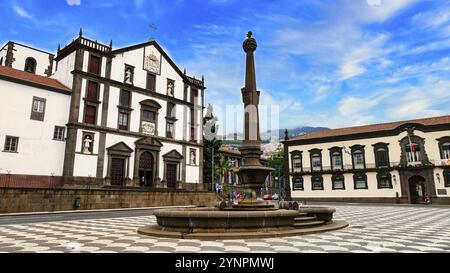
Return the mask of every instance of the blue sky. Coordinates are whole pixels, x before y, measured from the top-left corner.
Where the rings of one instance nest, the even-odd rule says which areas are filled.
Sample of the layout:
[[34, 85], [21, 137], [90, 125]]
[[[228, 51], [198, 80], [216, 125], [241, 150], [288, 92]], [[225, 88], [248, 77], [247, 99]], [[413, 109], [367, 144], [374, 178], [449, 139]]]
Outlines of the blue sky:
[[[450, 88], [450, 1], [439, 0], [307, 0], [301, 1], [281, 0], [275, 1], [257, 0], [154, 0], [114, 1], [80, 0], [80, 5], [68, 5], [66, 0], [0, 0], [0, 15], [2, 26], [0, 42], [17, 41], [54, 52], [59, 44], [66, 44], [77, 35], [79, 28], [83, 27], [86, 36], [107, 43], [112, 38], [116, 47], [142, 42], [154, 36], [182, 69], [187, 68], [189, 74], [199, 77], [204, 74], [208, 88], [206, 101], [221, 105], [241, 105], [240, 91], [244, 83], [244, 56], [242, 45], [246, 32], [252, 30], [259, 44], [256, 57], [258, 87], [262, 92], [261, 104], [280, 104], [280, 127], [287, 128], [304, 125], [316, 126], [341, 127], [449, 114]], [[157, 31], [148, 27], [155, 22]]]

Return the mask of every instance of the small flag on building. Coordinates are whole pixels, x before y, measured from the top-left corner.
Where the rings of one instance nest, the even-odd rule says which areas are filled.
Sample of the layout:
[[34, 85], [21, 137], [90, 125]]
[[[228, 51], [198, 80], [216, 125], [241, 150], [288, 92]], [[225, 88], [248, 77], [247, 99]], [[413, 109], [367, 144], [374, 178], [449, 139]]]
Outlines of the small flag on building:
[[345, 153], [351, 156], [352, 156], [351, 150], [347, 147], [344, 145], [342, 147]]

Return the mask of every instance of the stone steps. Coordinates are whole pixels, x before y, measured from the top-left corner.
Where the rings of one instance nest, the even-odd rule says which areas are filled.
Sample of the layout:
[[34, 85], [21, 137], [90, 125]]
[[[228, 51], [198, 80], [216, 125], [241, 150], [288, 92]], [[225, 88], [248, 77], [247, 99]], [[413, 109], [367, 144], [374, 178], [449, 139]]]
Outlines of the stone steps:
[[295, 218], [295, 221], [296, 223], [299, 222], [314, 221], [318, 219], [314, 216], [305, 216], [303, 217], [299, 217]]
[[323, 221], [307, 221], [305, 222], [296, 222], [293, 226], [296, 228], [302, 228], [318, 226], [325, 224], [325, 222]]

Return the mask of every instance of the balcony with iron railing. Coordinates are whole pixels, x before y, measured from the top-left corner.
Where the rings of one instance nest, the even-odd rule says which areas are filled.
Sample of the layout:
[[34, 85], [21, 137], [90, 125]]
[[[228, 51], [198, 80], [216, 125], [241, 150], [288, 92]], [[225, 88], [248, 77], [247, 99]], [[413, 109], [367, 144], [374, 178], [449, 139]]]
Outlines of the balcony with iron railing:
[[290, 171], [291, 174], [300, 174], [323, 173], [329, 173], [350, 172], [354, 172], [362, 170], [374, 170], [393, 169], [401, 165], [397, 162], [389, 162], [391, 163], [378, 166], [374, 163], [366, 164], [362, 164], [353, 166], [352, 164], [348, 164], [341, 166], [331, 166], [313, 167], [312, 169], [309, 167], [305, 167], [301, 169], [299, 168], [291, 168]]
[[421, 161], [415, 162], [407, 162], [403, 163], [397, 162], [390, 162], [387, 164], [378, 165], [375, 163], [367, 163], [363, 165], [354, 165], [348, 164], [341, 166], [326, 166], [318, 167], [316, 166], [311, 169], [311, 167], [295, 168], [288, 169], [291, 174], [300, 174], [329, 173], [349, 172], [366, 171], [373, 171], [388, 170], [410, 168], [426, 168], [435, 167], [450, 168], [450, 159], [442, 159], [438, 160], [430, 160], [426, 162]]

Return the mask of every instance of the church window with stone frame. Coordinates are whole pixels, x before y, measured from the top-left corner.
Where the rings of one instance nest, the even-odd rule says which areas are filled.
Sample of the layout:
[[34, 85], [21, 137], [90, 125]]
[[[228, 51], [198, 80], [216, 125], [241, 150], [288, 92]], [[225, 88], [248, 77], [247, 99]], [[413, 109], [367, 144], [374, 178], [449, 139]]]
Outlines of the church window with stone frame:
[[16, 153], [18, 152], [18, 148], [19, 138], [17, 137], [10, 136], [6, 136], [5, 141], [4, 152]]
[[25, 66], [24, 71], [30, 73], [34, 74], [36, 73], [36, 69], [37, 63], [35, 59], [31, 57], [28, 57], [25, 62]]
[[84, 118], [84, 123], [95, 125], [96, 124], [97, 108], [98, 107], [88, 104], [85, 105]]
[[151, 73], [147, 73], [146, 88], [148, 90], [154, 92], [156, 91], [156, 75]]
[[91, 73], [98, 75], [100, 75], [101, 69], [101, 57], [94, 55], [91, 54], [89, 60], [88, 72]]
[[99, 83], [92, 81], [88, 81], [86, 93], [85, 99], [88, 100], [92, 102], [98, 102], [99, 98]]
[[124, 111], [119, 111], [118, 120], [118, 128], [121, 130], [129, 130], [129, 116], [130, 116], [128, 112]]
[[44, 121], [45, 112], [46, 106], [46, 99], [37, 97], [33, 97], [31, 115], [30, 119], [33, 120], [40, 121]]
[[198, 90], [196, 89], [191, 88], [190, 97], [190, 101], [192, 104], [196, 104], [198, 100]]
[[62, 141], [66, 140], [65, 139], [65, 127], [57, 126], [55, 126], [53, 140]]
[[147, 100], [140, 102], [141, 106], [141, 115], [140, 128], [140, 132], [147, 135], [151, 135], [155, 136], [158, 135], [158, 119], [159, 109], [161, 109], [161, 105], [157, 102], [153, 100]]
[[131, 93], [130, 91], [122, 90], [120, 91], [119, 106], [121, 107], [130, 108], [131, 106]]

